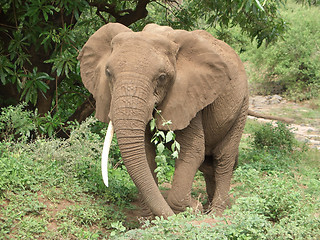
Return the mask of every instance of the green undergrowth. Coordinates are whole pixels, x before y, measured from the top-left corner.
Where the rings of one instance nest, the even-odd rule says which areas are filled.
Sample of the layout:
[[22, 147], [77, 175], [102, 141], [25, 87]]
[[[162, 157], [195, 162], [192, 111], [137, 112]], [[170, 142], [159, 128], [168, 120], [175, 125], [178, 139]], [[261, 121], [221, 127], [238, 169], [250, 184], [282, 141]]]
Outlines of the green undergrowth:
[[[191, 210], [166, 219], [157, 218], [153, 221], [139, 222], [137, 218], [139, 211], [137, 204], [137, 191], [122, 162], [116, 140], [113, 139], [110, 156], [109, 181], [110, 188], [106, 188], [102, 183], [100, 162], [103, 139], [106, 129], [96, 125], [97, 121], [93, 117], [81, 124], [74, 124], [69, 139], [44, 138], [40, 135], [33, 139], [29, 137], [28, 131], [22, 131], [16, 139], [18, 125], [7, 132], [5, 124], [0, 126], [2, 132], [8, 137], [0, 142], [0, 239], [212, 239], [318, 239], [320, 235], [320, 176], [319, 151], [311, 149], [295, 140], [289, 126], [281, 123], [263, 124], [250, 120], [247, 123], [241, 143], [238, 168], [235, 170], [230, 194], [232, 205], [225, 211], [225, 216], [221, 218], [199, 213], [195, 214]], [[158, 173], [163, 183], [161, 190], [166, 190], [173, 174], [174, 160], [165, 152], [167, 161], [158, 161]], [[201, 173], [197, 173], [191, 195], [206, 204], [204, 181]]]
[[[136, 198], [137, 191], [124, 166], [117, 164], [119, 159], [113, 159], [119, 155], [115, 139], [112, 144], [111, 165], [109, 172], [110, 187], [106, 188], [102, 182], [100, 160], [103, 138], [94, 131], [97, 120], [90, 118], [85, 122], [74, 126], [69, 139], [47, 138], [38, 137], [34, 140], [27, 140], [28, 136], [22, 135], [16, 141], [4, 140], [0, 143], [0, 239], [97, 239], [107, 236], [113, 222], [118, 221], [125, 222], [127, 217], [125, 212], [135, 208], [129, 203]], [[136, 222], [127, 222], [126, 227], [131, 228], [136, 226]], [[105, 133], [105, 129], [101, 130]]]

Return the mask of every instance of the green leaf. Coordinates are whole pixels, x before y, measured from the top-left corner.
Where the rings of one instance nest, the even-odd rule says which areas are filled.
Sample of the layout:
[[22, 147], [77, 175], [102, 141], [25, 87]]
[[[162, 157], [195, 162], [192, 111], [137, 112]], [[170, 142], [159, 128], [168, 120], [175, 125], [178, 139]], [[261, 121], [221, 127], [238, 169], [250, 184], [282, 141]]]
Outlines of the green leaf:
[[163, 143], [162, 142], [157, 145], [157, 150], [160, 155], [164, 150], [165, 147]]
[[171, 146], [171, 151], [174, 152], [176, 148], [176, 141], [174, 141]]
[[45, 93], [49, 88], [49, 86], [45, 83], [41, 81], [37, 81], [36, 84], [39, 89], [43, 92]]
[[5, 75], [2, 71], [0, 74], [1, 81], [4, 86], [6, 83], [6, 79], [5, 81], [6, 73]]
[[179, 151], [180, 153], [180, 143], [179, 145], [178, 141], [174, 141], [175, 145], [175, 146], [178, 152]]
[[245, 12], [249, 12], [250, 8], [251, 8], [252, 0], [248, 0], [246, 4], [245, 11]]
[[153, 142], [156, 146], [158, 144], [158, 140], [157, 136], [154, 135], [151, 140], [151, 142]]
[[167, 143], [173, 140], [175, 136], [174, 135], [173, 131], [169, 131], [166, 135], [166, 141], [165, 142]]
[[60, 76], [63, 70], [63, 63], [61, 63], [57, 65], [57, 76]]
[[33, 84], [33, 81], [32, 80], [28, 80], [24, 87], [25, 90], [26, 88], [26, 90], [30, 88]]
[[48, 21], [48, 14], [44, 11], [43, 10], [43, 14], [45, 21]]
[[158, 135], [162, 137], [162, 139], [166, 139], [165, 134], [163, 131], [158, 131]]
[[179, 152], [177, 151], [175, 151], [171, 154], [173, 158], [177, 159], [179, 154]]
[[162, 126], [168, 125], [171, 125], [172, 123], [172, 121], [170, 120], [164, 122], [163, 121]]
[[152, 118], [151, 122], [150, 120], [150, 130], [153, 132], [154, 131], [156, 126], [156, 122], [155, 118]]

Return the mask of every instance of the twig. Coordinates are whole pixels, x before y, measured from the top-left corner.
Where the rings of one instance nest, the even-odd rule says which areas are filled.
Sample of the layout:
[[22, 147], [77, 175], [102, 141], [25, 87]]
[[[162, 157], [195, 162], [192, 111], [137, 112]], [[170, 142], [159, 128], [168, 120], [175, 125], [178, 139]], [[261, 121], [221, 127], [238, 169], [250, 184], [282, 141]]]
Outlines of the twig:
[[18, 29], [18, 27], [12, 26], [6, 24], [0, 23], [0, 26], [2, 26], [7, 28]]
[[100, 17], [102, 21], [106, 24], [109, 23], [107, 21], [102, 15], [98, 9], [97, 8], [96, 14]]

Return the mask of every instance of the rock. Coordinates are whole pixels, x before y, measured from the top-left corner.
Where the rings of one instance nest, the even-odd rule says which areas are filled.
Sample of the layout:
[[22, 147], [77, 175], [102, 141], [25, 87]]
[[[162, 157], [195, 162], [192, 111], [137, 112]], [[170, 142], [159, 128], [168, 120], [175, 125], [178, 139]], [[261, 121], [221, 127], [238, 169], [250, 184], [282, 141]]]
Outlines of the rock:
[[251, 104], [253, 108], [260, 108], [269, 103], [268, 102], [268, 101], [265, 96], [256, 96], [252, 98], [250, 98], [250, 106]]
[[275, 104], [279, 104], [282, 100], [283, 98], [281, 96], [277, 95], [272, 95], [274, 96], [269, 96], [268, 103], [271, 105]]

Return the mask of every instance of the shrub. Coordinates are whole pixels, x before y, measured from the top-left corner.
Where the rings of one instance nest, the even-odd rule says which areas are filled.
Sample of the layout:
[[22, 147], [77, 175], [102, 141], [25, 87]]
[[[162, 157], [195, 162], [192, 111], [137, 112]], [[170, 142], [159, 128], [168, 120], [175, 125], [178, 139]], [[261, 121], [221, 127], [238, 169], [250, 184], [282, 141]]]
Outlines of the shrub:
[[[249, 192], [249, 194], [255, 196], [241, 197], [236, 200], [235, 208], [239, 208], [242, 212], [246, 211], [264, 215], [268, 221], [278, 222], [282, 219], [290, 216], [300, 209], [303, 198], [303, 194], [296, 181], [291, 177], [285, 174], [277, 173], [273, 172], [263, 178], [258, 175], [258, 171], [250, 173], [256, 173], [255, 180], [252, 182], [252, 176], [248, 178], [244, 177], [241, 178], [242, 185], [241, 188]], [[248, 171], [240, 168], [237, 172]]]
[[[17, 149], [13, 152], [7, 152], [9, 148], [7, 148], [1, 144], [0, 147], [0, 199], [6, 190], [15, 190], [13, 191], [22, 190], [27, 190], [34, 189], [38, 183], [38, 179], [34, 177], [32, 173], [35, 169], [35, 165], [31, 158], [27, 154], [22, 151]], [[20, 159], [24, 159], [24, 161], [20, 163]]]
[[33, 114], [31, 111], [25, 110], [26, 106], [26, 103], [23, 103], [16, 106], [10, 106], [6, 108], [2, 108], [0, 116], [0, 139], [7, 141], [14, 140], [12, 139], [17, 138], [21, 140], [25, 140], [30, 137], [31, 134], [36, 128], [35, 124], [33, 120]]
[[109, 182], [110, 182], [109, 186], [106, 190], [106, 191], [105, 195], [108, 200], [116, 204], [121, 207], [122, 207], [129, 204], [135, 197], [137, 193], [137, 190], [134, 184], [126, 170], [124, 166], [123, 168], [111, 169], [109, 171], [109, 178], [110, 178]]
[[276, 122], [277, 126], [275, 126], [270, 123], [263, 124], [258, 127], [255, 131], [253, 137], [253, 147], [256, 147], [258, 149], [265, 149], [268, 151], [273, 151], [278, 150], [291, 152], [296, 142], [294, 135], [290, 130], [287, 125], [281, 122]]
[[[47, 113], [43, 116], [40, 116], [37, 111], [33, 112], [26, 109], [28, 105], [24, 102], [15, 106], [11, 106], [5, 107], [1, 109], [0, 118], [0, 140], [9, 141], [14, 140], [24, 141], [34, 139], [38, 136], [45, 136], [52, 137], [55, 135], [55, 131], [61, 128], [64, 124], [58, 114], [51, 115], [51, 113]], [[74, 122], [67, 123], [71, 125], [77, 124]]]
[[[313, 215], [320, 209], [319, 201], [305, 192], [305, 189], [301, 188], [300, 184], [295, 177], [290, 174], [275, 172], [271, 172], [267, 175], [261, 173], [261, 172], [254, 169], [240, 167], [235, 171], [234, 180], [240, 182], [233, 192], [236, 198], [236, 202], [231, 209], [227, 210], [226, 214], [233, 216], [231, 228], [235, 234], [244, 233], [249, 230], [253, 231], [247, 235], [251, 237], [264, 233], [265, 235], [253, 239], [317, 239], [320, 233], [319, 217]], [[257, 223], [255, 224], [250, 221], [256, 219]]]
[[[103, 134], [97, 132], [96, 126], [97, 120], [92, 117], [80, 124], [76, 123], [70, 125], [71, 131], [69, 139], [50, 138], [46, 138], [39, 136], [34, 140], [28, 143], [24, 142], [13, 142], [17, 130], [20, 137], [27, 138], [29, 129], [34, 126], [32, 120], [32, 113], [28, 111], [23, 110], [23, 105], [16, 107], [10, 107], [6, 109], [0, 117], [1, 129], [7, 138], [0, 143], [0, 195], [6, 190], [14, 189], [19, 190], [34, 189], [38, 187], [40, 183], [50, 180], [48, 184], [58, 186], [66, 181], [75, 182], [81, 186], [82, 191], [98, 194], [104, 194], [110, 201], [119, 205], [125, 205], [135, 197], [136, 189], [124, 166], [120, 166], [116, 169], [109, 168], [110, 187], [106, 188], [103, 183], [101, 173], [101, 156], [104, 134], [107, 129], [100, 129]], [[110, 167], [119, 162], [120, 152], [115, 139], [113, 142], [110, 154], [112, 157]], [[12, 127], [8, 129], [5, 124]], [[16, 128], [22, 125], [21, 129]]]
[[258, 49], [253, 47], [244, 54], [252, 64], [253, 71], [249, 72], [255, 85], [259, 85], [257, 93], [266, 94], [276, 93], [278, 94], [283, 93], [293, 100], [299, 101], [316, 97], [319, 95], [320, 87], [320, 53], [319, 49], [320, 41], [320, 33], [319, 9], [316, 7], [304, 7], [293, 3], [287, 5], [289, 9], [282, 9], [282, 14], [289, 26], [289, 28], [283, 37], [283, 39], [278, 41], [274, 44], [266, 46], [262, 46]]
[[286, 172], [290, 170], [299, 162], [300, 162], [307, 149], [307, 145], [300, 145], [286, 124], [279, 122], [275, 124], [268, 123], [264, 124], [257, 124], [246, 126], [247, 130], [249, 129], [251, 136], [247, 140], [248, 142], [245, 147], [240, 148], [239, 155], [239, 166], [248, 169], [255, 169], [260, 171], [269, 172], [279, 171], [280, 172]]

